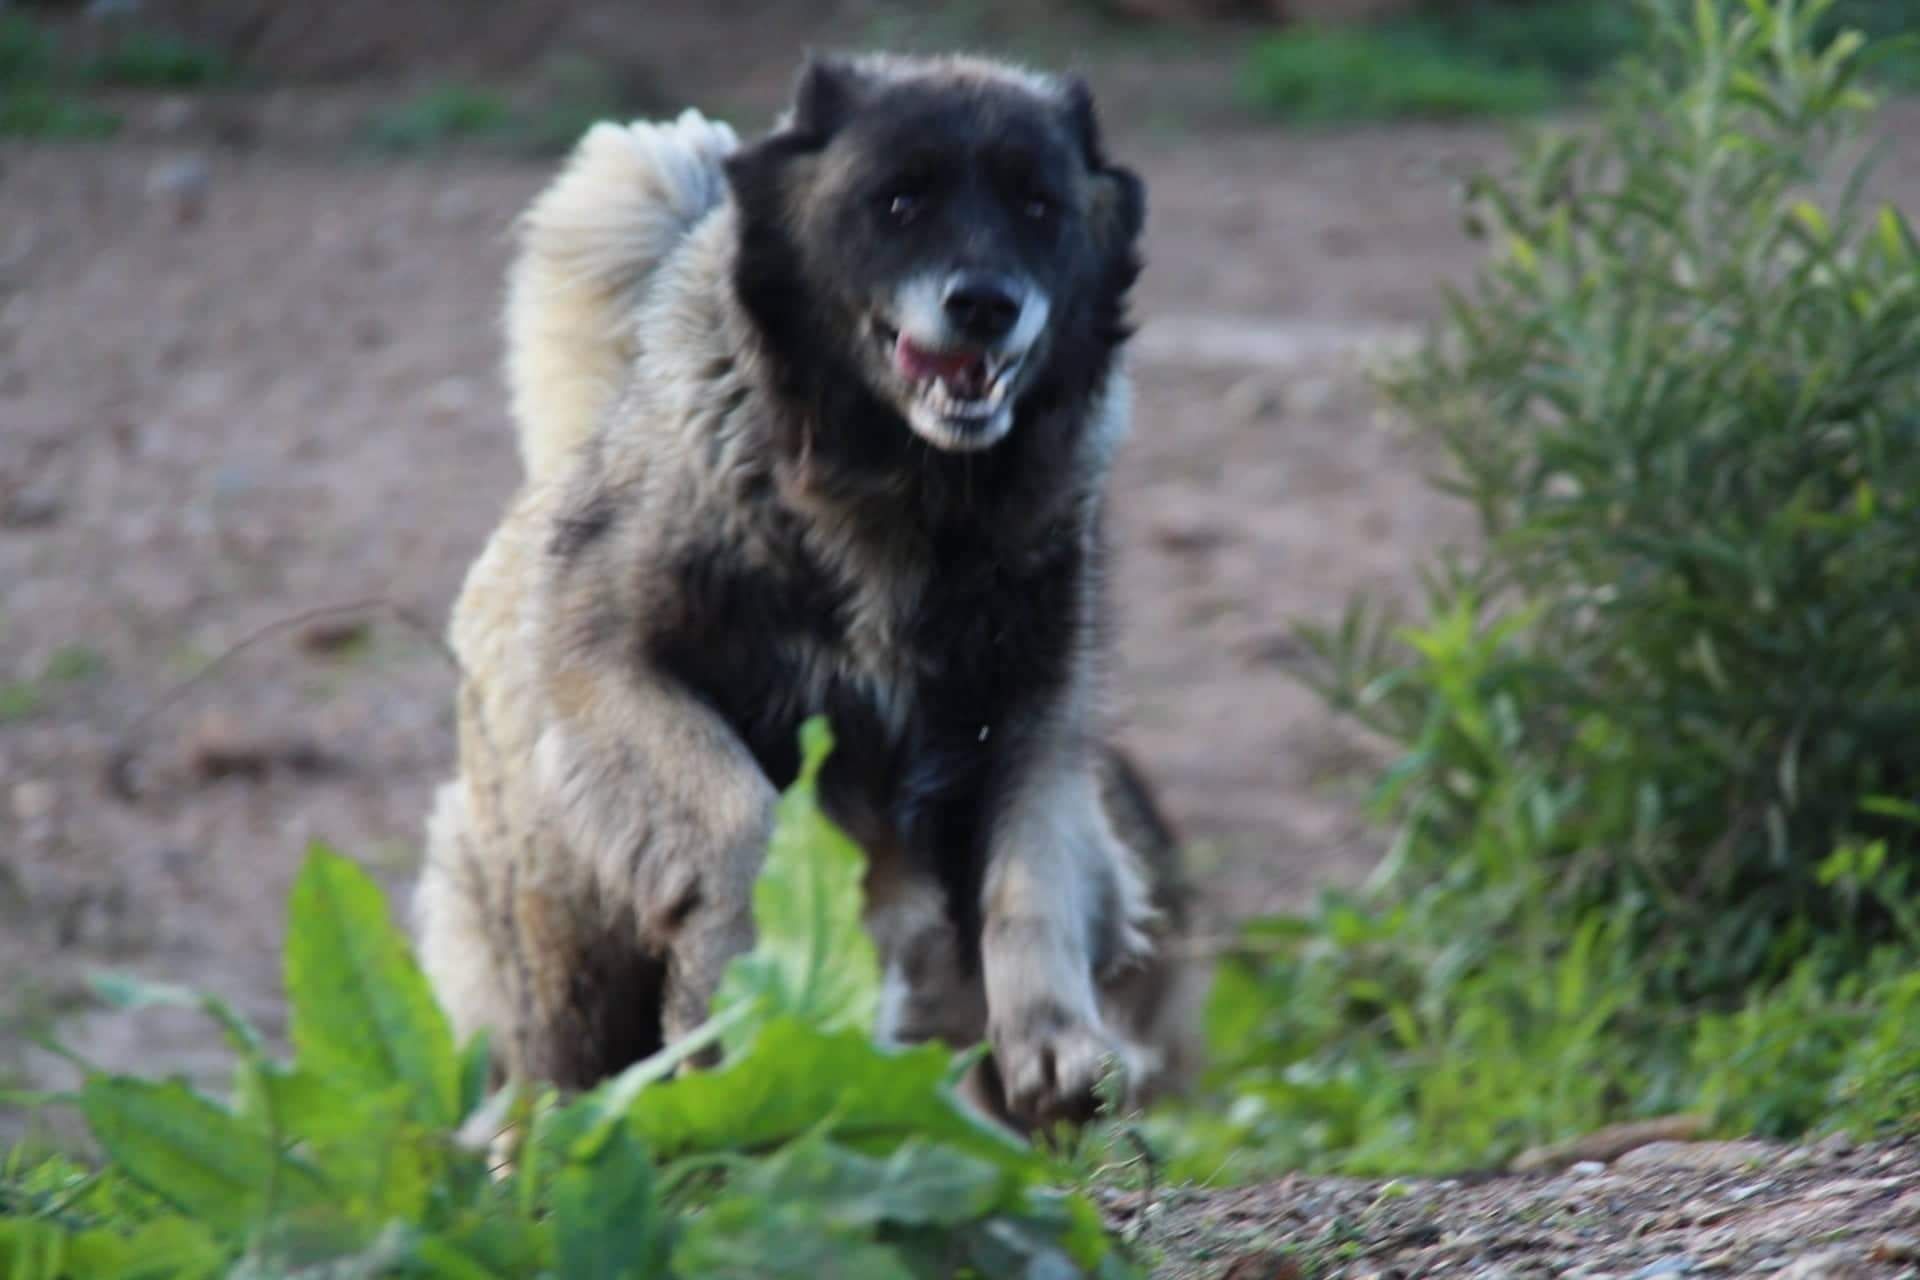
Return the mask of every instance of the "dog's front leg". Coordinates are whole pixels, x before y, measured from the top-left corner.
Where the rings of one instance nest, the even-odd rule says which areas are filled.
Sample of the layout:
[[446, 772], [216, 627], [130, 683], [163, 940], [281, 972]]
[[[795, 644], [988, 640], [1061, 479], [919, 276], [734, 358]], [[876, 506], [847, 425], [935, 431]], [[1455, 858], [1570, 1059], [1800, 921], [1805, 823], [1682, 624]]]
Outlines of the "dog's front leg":
[[661, 1012], [663, 1035], [669, 1043], [701, 1023], [728, 960], [752, 946], [751, 893], [766, 853], [776, 792], [745, 746], [722, 720], [687, 690], [652, 672], [575, 662], [551, 674], [548, 691], [556, 714], [538, 744], [534, 766], [559, 831], [573, 855], [583, 859], [608, 918], [630, 920], [639, 948], [667, 958], [667, 983]]
[[1131, 855], [1113, 833], [1102, 804], [1092, 759], [1060, 748], [1022, 778], [992, 829], [984, 887], [981, 945], [990, 1039], [1007, 1109], [1016, 1121], [1035, 1128], [1090, 1119], [1097, 1105], [1096, 1087], [1110, 1066], [1129, 1073], [1133, 1049], [1103, 1024], [1097, 993], [1100, 982], [1139, 960], [1149, 946], [1144, 927], [1152, 917], [1148, 896]]

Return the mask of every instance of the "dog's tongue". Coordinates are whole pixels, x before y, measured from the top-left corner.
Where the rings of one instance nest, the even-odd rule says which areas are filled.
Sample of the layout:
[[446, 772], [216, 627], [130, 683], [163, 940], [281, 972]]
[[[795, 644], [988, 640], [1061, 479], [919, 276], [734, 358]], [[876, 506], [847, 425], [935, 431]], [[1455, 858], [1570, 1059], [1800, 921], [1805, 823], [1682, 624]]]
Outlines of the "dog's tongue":
[[919, 346], [902, 333], [897, 341], [894, 354], [896, 366], [909, 379], [917, 381], [937, 377], [953, 391], [971, 397], [984, 393], [986, 383], [986, 367], [984, 358], [977, 353], [962, 350], [950, 351], [930, 351]]

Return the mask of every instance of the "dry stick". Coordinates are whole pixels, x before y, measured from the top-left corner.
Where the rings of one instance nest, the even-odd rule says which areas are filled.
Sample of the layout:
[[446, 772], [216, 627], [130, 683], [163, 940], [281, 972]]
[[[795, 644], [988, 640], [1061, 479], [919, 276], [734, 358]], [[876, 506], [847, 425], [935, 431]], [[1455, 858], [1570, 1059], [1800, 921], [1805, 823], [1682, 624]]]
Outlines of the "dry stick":
[[137, 798], [130, 774], [144, 733], [154, 721], [220, 673], [232, 660], [269, 639], [325, 620], [354, 614], [384, 613], [427, 640], [436, 652], [444, 658], [458, 677], [464, 678], [464, 671], [456, 654], [437, 631], [408, 606], [388, 596], [375, 596], [307, 610], [263, 624], [218, 654], [207, 665], [168, 690], [124, 727], [105, 767], [105, 782], [111, 792], [127, 802]]

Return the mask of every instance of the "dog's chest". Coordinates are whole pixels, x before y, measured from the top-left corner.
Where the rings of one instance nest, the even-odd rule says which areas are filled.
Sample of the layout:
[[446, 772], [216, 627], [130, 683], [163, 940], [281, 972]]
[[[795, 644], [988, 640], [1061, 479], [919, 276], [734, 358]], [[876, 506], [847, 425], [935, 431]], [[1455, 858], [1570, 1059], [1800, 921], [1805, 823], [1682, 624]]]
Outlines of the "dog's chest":
[[824, 781], [837, 809], [858, 809], [896, 828], [907, 810], [922, 808], [957, 790], [975, 790], [1031, 693], [1063, 678], [1072, 645], [1076, 566], [1071, 555], [1004, 555], [986, 538], [955, 536], [914, 542], [815, 538], [772, 540], [750, 556], [717, 552], [689, 561], [682, 575], [683, 621], [655, 655], [714, 706], [747, 743], [775, 785], [784, 786], [798, 770], [798, 725], [811, 714], [827, 715], [836, 736], [835, 758]]

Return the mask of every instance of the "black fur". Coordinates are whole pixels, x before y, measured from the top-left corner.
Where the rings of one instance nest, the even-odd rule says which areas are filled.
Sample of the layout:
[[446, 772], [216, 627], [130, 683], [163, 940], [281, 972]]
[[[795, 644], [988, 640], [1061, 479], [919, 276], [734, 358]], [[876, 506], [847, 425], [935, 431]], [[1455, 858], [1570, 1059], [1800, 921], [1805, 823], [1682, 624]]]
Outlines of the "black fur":
[[[1125, 299], [1140, 269], [1135, 246], [1145, 208], [1138, 178], [1106, 163], [1085, 86], [1052, 100], [1008, 86], [871, 84], [845, 64], [817, 61], [802, 75], [791, 124], [728, 162], [741, 233], [734, 288], [760, 333], [792, 432], [770, 444], [806, 461], [814, 484], [858, 511], [879, 545], [898, 546], [904, 529], [926, 558], [928, 590], [900, 633], [917, 674], [906, 731], [894, 739], [861, 689], [836, 686], [810, 706], [789, 638], [830, 649], [844, 641], [846, 590], [790, 541], [788, 561], [757, 572], [717, 549], [687, 555], [677, 569], [686, 615], [647, 655], [706, 698], [743, 737], [776, 787], [795, 776], [798, 722], [821, 711], [834, 723], [837, 746], [822, 784], [830, 812], [876, 816], [941, 879], [970, 964], [976, 964], [987, 823], [1005, 789], [1024, 772], [1033, 730], [1093, 641], [1100, 614], [1097, 473], [1081, 461], [1092, 402], [1128, 334]], [[1053, 305], [1046, 362], [1020, 396], [1011, 433], [982, 453], [947, 453], [923, 441], [861, 373], [861, 288], [878, 288], [955, 244], [974, 256], [1008, 255], [1045, 288]], [[949, 183], [951, 217], [911, 244], [879, 240], [866, 220], [870, 193], [901, 176]], [[1001, 208], [1006, 182], [1089, 194], [1054, 225], [1027, 226]], [[830, 157], [841, 190], [816, 191]]]

